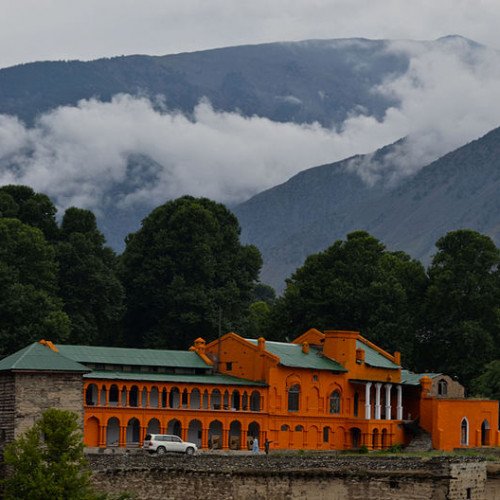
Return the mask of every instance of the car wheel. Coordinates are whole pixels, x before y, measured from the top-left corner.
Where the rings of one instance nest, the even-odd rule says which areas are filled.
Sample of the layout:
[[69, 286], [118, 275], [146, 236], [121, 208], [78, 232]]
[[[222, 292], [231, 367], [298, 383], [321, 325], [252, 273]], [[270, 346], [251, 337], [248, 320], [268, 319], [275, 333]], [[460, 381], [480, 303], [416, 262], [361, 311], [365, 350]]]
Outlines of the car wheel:
[[165, 447], [161, 446], [159, 446], [156, 451], [156, 452], [158, 455], [162, 455], [166, 453], [166, 451]]
[[187, 456], [188, 455], [193, 455], [195, 451], [193, 447], [188, 447], [185, 452]]

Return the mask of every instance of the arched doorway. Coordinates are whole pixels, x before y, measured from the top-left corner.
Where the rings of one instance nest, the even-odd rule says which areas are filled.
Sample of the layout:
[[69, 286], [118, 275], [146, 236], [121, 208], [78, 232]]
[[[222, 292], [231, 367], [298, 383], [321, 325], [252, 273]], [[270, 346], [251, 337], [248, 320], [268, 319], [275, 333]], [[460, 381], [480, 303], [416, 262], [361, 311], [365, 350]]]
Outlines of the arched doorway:
[[489, 446], [490, 444], [490, 427], [489, 423], [487, 419], [486, 419], [482, 422], [481, 429], [481, 446]]
[[159, 420], [155, 418], [152, 418], [149, 422], [147, 427], [146, 434], [159, 434], [161, 429]]
[[167, 434], [175, 435], [182, 438], [182, 428], [181, 423], [178, 419], [173, 419], [168, 422], [167, 429]]
[[85, 437], [85, 445], [89, 447], [99, 447], [99, 423], [98, 418], [92, 417], [86, 420], [84, 433]]
[[215, 420], [210, 423], [209, 427], [208, 436], [208, 440], [209, 448], [216, 449], [222, 449], [222, 439], [223, 429], [222, 422]]
[[230, 423], [229, 434], [229, 449], [241, 449], [241, 423], [238, 421], [234, 421]]
[[140, 439], [140, 424], [138, 418], [133, 418], [129, 420], [126, 431], [126, 442], [127, 446], [131, 445], [136, 447], [139, 443]]
[[357, 449], [360, 447], [361, 443], [361, 430], [358, 428], [352, 428], [350, 429], [351, 443], [351, 448], [353, 449]]
[[260, 425], [256, 422], [254, 421], [249, 424], [247, 434], [247, 445], [248, 449], [252, 449], [252, 447], [253, 439], [257, 438], [259, 442], [259, 447], [261, 443], [260, 434]]
[[115, 446], [119, 446], [120, 432], [120, 423], [117, 417], [113, 417], [108, 420], [106, 430], [106, 446], [109, 447]]
[[194, 443], [200, 448], [202, 443], [202, 423], [198, 420], [191, 420], [188, 427], [187, 441]]

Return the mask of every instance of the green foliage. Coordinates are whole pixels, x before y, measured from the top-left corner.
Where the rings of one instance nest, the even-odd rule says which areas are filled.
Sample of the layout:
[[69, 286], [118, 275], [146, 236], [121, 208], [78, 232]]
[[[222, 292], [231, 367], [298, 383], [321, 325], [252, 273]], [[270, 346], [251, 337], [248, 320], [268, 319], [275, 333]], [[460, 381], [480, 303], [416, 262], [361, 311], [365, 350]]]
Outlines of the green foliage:
[[388, 252], [379, 241], [364, 231], [348, 234], [346, 241], [337, 241], [325, 251], [308, 257], [304, 265], [288, 280], [284, 296], [276, 302], [273, 312], [270, 330], [276, 332], [279, 338], [292, 338], [312, 327], [323, 329], [331, 328], [357, 330], [386, 349], [402, 351], [404, 361], [407, 366], [412, 364], [414, 335], [419, 320], [418, 307], [426, 287], [426, 277], [422, 265], [402, 252]]
[[498, 268], [500, 261], [500, 252], [489, 237], [470, 230], [451, 231], [436, 243], [438, 250], [428, 271], [430, 281], [424, 302], [425, 318], [425, 326], [420, 338], [420, 355], [419, 364], [422, 369], [441, 371], [453, 376], [457, 376], [462, 384], [467, 386], [474, 377], [478, 376], [487, 362], [494, 359], [500, 348], [500, 276]]
[[40, 230], [26, 225], [15, 219], [0, 218], [0, 289], [2, 293], [0, 297], [0, 354], [9, 354], [41, 338], [49, 338], [55, 341], [62, 341], [67, 337], [69, 330], [69, 321], [62, 309], [62, 304], [57, 295], [57, 267], [54, 256], [54, 250], [46, 241]]
[[59, 276], [60, 296], [64, 302], [64, 309], [71, 320], [71, 331], [68, 342], [78, 344], [96, 344], [113, 345], [120, 341], [120, 328], [124, 307], [124, 291], [117, 275], [117, 258], [112, 250], [104, 246], [104, 237], [97, 227], [95, 216], [91, 211], [70, 207], [65, 213], [61, 226], [61, 240], [56, 246], [57, 256], [59, 264]]
[[492, 398], [500, 401], [500, 359], [496, 359], [485, 366], [484, 372], [472, 381], [472, 390], [475, 395]]
[[204, 198], [198, 199], [186, 196], [157, 207], [143, 222], [141, 229], [127, 238], [125, 251], [122, 257], [123, 270], [122, 275], [126, 292], [127, 312], [126, 320], [128, 345], [179, 348], [185, 348], [199, 335], [212, 339], [218, 335], [219, 309], [222, 313], [222, 331], [228, 331], [241, 321], [247, 311], [261, 264], [261, 256], [254, 246], [242, 246], [239, 241], [240, 228], [234, 215], [222, 205]]
[[249, 308], [249, 313], [239, 328], [239, 333], [245, 337], [250, 338], [258, 338], [267, 334], [267, 325], [269, 324], [270, 318], [271, 308], [267, 302], [259, 301], [251, 304]]
[[0, 217], [15, 218], [19, 219], [23, 223], [41, 230], [48, 241], [53, 241], [57, 239], [58, 235], [58, 229], [55, 217], [56, 212], [56, 208], [49, 197], [44, 194], [35, 193], [31, 187], [19, 185], [7, 185], [0, 188]]
[[253, 302], [264, 302], [271, 306], [276, 300], [276, 293], [274, 289], [269, 285], [262, 283], [257, 283], [254, 288], [253, 295]]
[[39, 421], [25, 433], [12, 443], [6, 446], [4, 457], [5, 463], [11, 467], [11, 473], [3, 483], [4, 489], [4, 499], [9, 500], [44, 500], [48, 499], [61, 500], [88, 500], [98, 498], [93, 493], [90, 486], [90, 475], [86, 468], [86, 464], [83, 453], [83, 445], [77, 421], [77, 415], [71, 412], [55, 409], [49, 409], [44, 413]]

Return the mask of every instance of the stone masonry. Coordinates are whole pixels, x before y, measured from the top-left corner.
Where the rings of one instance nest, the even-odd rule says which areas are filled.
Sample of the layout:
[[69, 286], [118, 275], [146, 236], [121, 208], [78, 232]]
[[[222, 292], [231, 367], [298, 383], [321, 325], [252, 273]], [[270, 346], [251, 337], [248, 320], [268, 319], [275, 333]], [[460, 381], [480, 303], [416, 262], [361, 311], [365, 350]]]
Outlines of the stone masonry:
[[366, 500], [413, 500], [430, 499], [434, 500], [485, 499], [486, 467], [484, 462], [478, 459], [450, 458], [439, 457], [430, 459], [378, 457], [377, 458], [318, 455], [307, 457], [285, 455], [257, 456], [217, 456], [200, 454], [193, 457], [130, 455], [101, 455], [89, 456], [93, 474], [93, 482], [99, 491], [113, 493], [128, 491], [143, 500], [157, 498], [173, 499], [186, 498], [214, 500], [255, 500], [259, 499], [288, 500], [298, 499], [317, 500]]
[[83, 381], [80, 373], [72, 373], [8, 372], [0, 374], [0, 452], [3, 448], [4, 443], [11, 441], [31, 427], [46, 409], [57, 408], [73, 411], [79, 415], [79, 424], [83, 430]]

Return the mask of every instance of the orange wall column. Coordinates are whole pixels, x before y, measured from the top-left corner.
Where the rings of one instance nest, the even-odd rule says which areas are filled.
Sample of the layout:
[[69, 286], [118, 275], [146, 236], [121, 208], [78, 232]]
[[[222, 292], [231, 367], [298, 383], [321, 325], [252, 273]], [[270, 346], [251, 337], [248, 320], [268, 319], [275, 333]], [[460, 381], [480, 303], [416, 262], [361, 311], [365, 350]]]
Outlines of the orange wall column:
[[126, 445], [126, 433], [127, 427], [122, 425], [120, 425], [119, 448], [120, 447], [125, 447]]
[[106, 426], [104, 425], [100, 425], [99, 428], [99, 447], [106, 447]]

